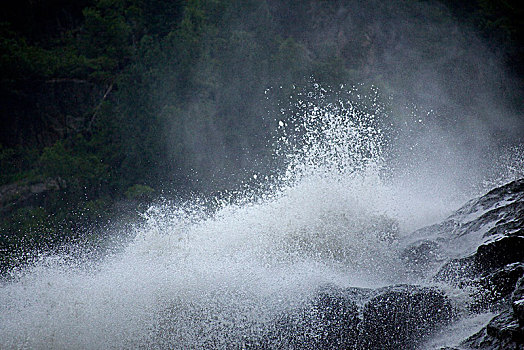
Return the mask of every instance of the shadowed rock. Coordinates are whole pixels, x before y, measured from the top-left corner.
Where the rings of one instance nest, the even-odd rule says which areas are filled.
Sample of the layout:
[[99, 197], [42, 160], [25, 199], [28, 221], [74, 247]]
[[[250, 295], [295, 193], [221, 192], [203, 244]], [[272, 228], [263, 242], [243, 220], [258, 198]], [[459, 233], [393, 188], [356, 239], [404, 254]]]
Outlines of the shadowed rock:
[[342, 289], [334, 287], [328, 287], [320, 290], [313, 299], [302, 308], [291, 313], [283, 315], [276, 320], [274, 330], [267, 340], [267, 348], [290, 349], [354, 349], [358, 338], [359, 308], [357, 303], [360, 299], [369, 297], [370, 290], [356, 288]]
[[524, 349], [524, 327], [520, 326], [514, 315], [508, 310], [506, 310], [493, 318], [486, 327], [463, 342], [462, 345], [463, 345], [470, 349], [503, 350], [508, 350], [512, 349], [519, 350]]
[[380, 294], [370, 300], [364, 308], [358, 349], [415, 349], [424, 338], [434, 332], [441, 326], [448, 323], [452, 318], [452, 308], [446, 296], [436, 289], [405, 285], [383, 288]]
[[340, 289], [332, 287], [322, 289], [304, 308], [282, 316], [275, 321], [273, 331], [266, 339], [266, 346], [260, 346], [260, 342], [256, 348], [281, 349], [358, 349], [362, 350], [381, 349], [415, 349], [425, 337], [435, 332], [452, 319], [453, 311], [447, 297], [436, 289], [410, 285], [400, 285], [373, 290], [357, 288]]
[[449, 256], [453, 258], [444, 264], [435, 276], [435, 280], [458, 285], [462, 281], [477, 277], [484, 273], [492, 272], [509, 264], [524, 261], [524, 178], [495, 189], [481, 197], [470, 201], [441, 223], [426, 227], [416, 231], [407, 239], [412, 241], [401, 254], [409, 270], [417, 271], [421, 274], [429, 268], [442, 263], [442, 256]]
[[522, 276], [517, 283], [511, 299], [513, 311], [518, 320], [520, 325], [524, 327], [524, 276]]
[[[472, 300], [468, 308], [472, 313], [490, 311], [498, 313], [483, 329], [462, 342], [457, 348], [463, 349], [524, 349], [523, 321], [524, 305], [524, 217], [524, 178], [495, 189], [480, 198], [470, 201], [443, 222], [417, 231], [413, 235], [419, 239], [406, 248], [403, 254], [408, 257], [410, 252], [423, 252], [422, 265], [429, 266], [438, 264], [439, 255], [432, 253], [434, 249], [446, 256], [452, 257], [442, 265], [436, 274], [431, 278], [435, 281], [443, 282], [458, 288], [466, 288]], [[426, 247], [433, 247], [429, 251]]]
[[473, 311], [495, 310], [498, 309], [509, 301], [515, 289], [516, 282], [524, 275], [524, 263], [513, 263], [515, 264], [510, 264], [492, 273], [486, 274], [475, 280], [470, 285], [477, 287], [478, 293], [475, 297], [476, 300], [472, 306]]

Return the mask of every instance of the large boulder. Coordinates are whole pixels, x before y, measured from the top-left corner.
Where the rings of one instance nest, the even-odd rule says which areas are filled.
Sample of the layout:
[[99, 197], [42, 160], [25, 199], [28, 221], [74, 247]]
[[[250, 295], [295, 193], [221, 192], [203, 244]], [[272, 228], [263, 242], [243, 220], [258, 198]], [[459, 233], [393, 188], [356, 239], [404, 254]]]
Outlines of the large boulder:
[[496, 316], [483, 328], [477, 333], [465, 340], [461, 345], [465, 346], [469, 349], [502, 350], [509, 350], [511, 349], [520, 350], [524, 349], [524, 327], [520, 325], [512, 312], [507, 309]]
[[419, 343], [443, 325], [448, 323], [452, 320], [453, 310], [447, 297], [437, 289], [406, 285], [388, 287], [380, 290], [378, 295], [372, 298], [365, 306], [363, 310], [363, 319], [360, 326], [359, 349], [415, 349]]
[[357, 288], [324, 288], [318, 292], [310, 302], [298, 310], [281, 316], [275, 322], [265, 341], [265, 347], [257, 340], [255, 348], [308, 349], [358, 349], [362, 350], [383, 349], [415, 349], [427, 337], [452, 320], [453, 310], [448, 298], [437, 289], [412, 285], [398, 285], [373, 290]]
[[301, 308], [280, 316], [275, 321], [273, 328], [265, 341], [267, 345], [263, 348], [322, 349], [354, 349], [358, 338], [358, 326], [360, 322], [358, 300], [367, 297], [371, 291], [364, 289], [355, 288], [343, 289], [331, 286], [320, 289], [312, 299]]

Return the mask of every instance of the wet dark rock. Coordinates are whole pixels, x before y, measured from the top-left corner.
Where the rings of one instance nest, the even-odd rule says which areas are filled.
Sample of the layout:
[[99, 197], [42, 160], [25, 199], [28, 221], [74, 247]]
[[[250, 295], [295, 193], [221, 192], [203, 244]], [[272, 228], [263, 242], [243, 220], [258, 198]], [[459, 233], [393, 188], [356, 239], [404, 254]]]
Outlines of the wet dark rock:
[[[431, 280], [461, 288], [472, 297], [468, 309], [462, 311], [472, 314], [489, 311], [497, 314], [486, 326], [460, 343], [438, 349], [449, 350], [483, 349], [487, 350], [524, 349], [523, 341], [524, 305], [523, 217], [520, 203], [524, 201], [524, 179], [492, 191], [485, 196], [471, 201], [444, 222], [418, 231], [428, 236], [413, 240], [400, 255], [407, 267]], [[262, 325], [257, 324], [253, 327], [257, 332], [242, 331], [240, 339], [232, 330], [231, 340], [226, 336], [228, 348], [269, 349], [307, 349], [404, 350], [424, 348], [424, 344], [445, 327], [452, 327], [457, 313], [447, 296], [439, 288], [414, 285], [397, 285], [377, 289], [326, 287], [319, 289], [308, 299], [298, 306], [283, 313]], [[218, 348], [217, 344], [205, 344], [207, 348]], [[437, 271], [432, 277], [427, 271]]]
[[518, 320], [520, 325], [524, 327], [524, 276], [522, 276], [517, 283], [511, 298], [511, 305], [514, 313]]
[[434, 241], [428, 240], [421, 240], [410, 245], [405, 249], [403, 251], [400, 256], [402, 260], [408, 269], [410, 274], [419, 277], [423, 276], [426, 271], [429, 270], [432, 265], [442, 260], [440, 244]]
[[[405, 265], [420, 263], [426, 266], [438, 263], [439, 254], [450, 257], [433, 276], [432, 280], [445, 283], [457, 288], [462, 288], [471, 296], [469, 311], [474, 313], [489, 311], [498, 313], [483, 329], [462, 342], [457, 349], [524, 349], [523, 323], [524, 293], [524, 202], [524, 178], [495, 189], [483, 196], [467, 203], [442, 223], [430, 226], [416, 231], [410, 240], [416, 242], [407, 247], [412, 251], [421, 252]], [[430, 247], [438, 247], [438, 254], [432, 254]], [[416, 246], [418, 250], [412, 248]]]
[[505, 311], [494, 318], [490, 321], [486, 328], [487, 334], [492, 337], [503, 340], [508, 340], [517, 344], [524, 345], [524, 328], [518, 324], [518, 320], [515, 318], [514, 314], [509, 311]]
[[[507, 272], [509, 265], [518, 264], [524, 260], [524, 237], [511, 236], [502, 238], [502, 239], [484, 244], [480, 246], [475, 254], [463, 258], [453, 259], [444, 264], [433, 278], [436, 281], [443, 282], [460, 287], [471, 284], [469, 282], [478, 278], [489, 280], [486, 276], [492, 274], [494, 279], [502, 273]], [[513, 276], [520, 274], [516, 271], [511, 275]], [[500, 281], [495, 284], [501, 285]]]
[[310, 309], [304, 315], [306, 320], [304, 336], [308, 348], [317, 349], [348, 348], [354, 348], [358, 336], [358, 331], [357, 327], [360, 321], [358, 314], [358, 308], [355, 302], [350, 299], [342, 293], [329, 293], [325, 291], [318, 295], [312, 304]]
[[472, 282], [471, 285], [476, 287], [477, 291], [474, 304], [472, 306], [472, 310], [477, 312], [487, 310], [495, 310], [506, 304], [510, 300], [516, 284], [524, 274], [524, 263], [514, 263], [506, 266], [492, 273], [486, 274]]
[[524, 329], [518, 322], [515, 316], [510, 310], [506, 310], [493, 318], [486, 327], [463, 342], [462, 345], [463, 345], [470, 349], [506, 350], [513, 349], [520, 350], [524, 349]]
[[[443, 222], [417, 231], [409, 238], [400, 256], [410, 274], [463, 289], [472, 297], [468, 312], [474, 313], [489, 311], [498, 313], [483, 329], [454, 347], [442, 348], [447, 350], [468, 349], [522, 349], [522, 334], [524, 293], [524, 180], [519, 180], [494, 190], [482, 197], [471, 201]], [[362, 350], [385, 349], [417, 349], [441, 328], [451, 323], [455, 318], [455, 312], [448, 297], [437, 288], [414, 285], [399, 285], [376, 289], [326, 287], [320, 290], [302, 307], [286, 313], [275, 319], [264, 336], [251, 343], [255, 348], [280, 349], [355, 349]]]
[[508, 236], [479, 246], [475, 254], [461, 258], [453, 259], [444, 264], [434, 277], [434, 280], [445, 282], [459, 287], [464, 281], [468, 281], [502, 268], [503, 269], [508, 265], [524, 261], [524, 237], [516, 236]]
[[[524, 236], [519, 236], [513, 235], [511, 236], [506, 236], [500, 239], [479, 246], [475, 255], [475, 263], [479, 271], [489, 271], [498, 268], [500, 268], [508, 264], [524, 261]], [[524, 233], [524, 230], [520, 230], [520, 233]], [[524, 218], [522, 220], [524, 224]]]
[[363, 311], [363, 319], [360, 326], [359, 349], [414, 349], [427, 336], [433, 333], [441, 326], [450, 322], [453, 315], [453, 311], [448, 299], [445, 295], [436, 289], [407, 285], [383, 288], [379, 294], [367, 303]]
[[264, 347], [259, 339], [256, 348], [281, 349], [358, 349], [362, 350], [383, 349], [415, 349], [425, 337], [435, 332], [443, 325], [449, 323], [453, 315], [453, 310], [447, 297], [437, 289], [412, 285], [400, 285], [376, 289], [348, 288], [343, 289], [334, 287], [324, 288], [317, 293], [311, 301], [301, 308], [278, 318], [266, 338]]
[[478, 271], [476, 267], [475, 260], [475, 256], [469, 256], [464, 258], [452, 259], [444, 264], [433, 278], [433, 280], [440, 282], [445, 282], [454, 286], [462, 286], [465, 281], [469, 281], [473, 279], [478, 276]]
[[[434, 279], [438, 281], [458, 285], [463, 282], [503, 267], [508, 264], [524, 261], [524, 178], [495, 189], [481, 197], [470, 201], [442, 222], [418, 230], [405, 239], [406, 249], [400, 254], [409, 273], [424, 277], [442, 265], [439, 271], [435, 274]], [[444, 256], [453, 257], [448, 262], [444, 261]]]
[[515, 231], [523, 230], [522, 220], [524, 220], [524, 179], [520, 179], [495, 189], [489, 192], [484, 196], [471, 200], [442, 222], [437, 224], [422, 228], [414, 232], [412, 236], [420, 239], [423, 237], [441, 242], [455, 241], [461, 237], [468, 235], [487, 238], [501, 234], [505, 236], [515, 235]]
[[347, 290], [334, 287], [328, 287], [319, 291], [313, 299], [302, 308], [291, 313], [281, 316], [275, 323], [275, 331], [270, 335], [268, 348], [319, 349], [354, 349], [358, 338], [359, 308], [356, 302], [368, 294], [370, 290], [353, 288]]
[[[418, 230], [418, 234], [430, 235], [435, 240], [439, 240], [439, 247], [450, 255], [455, 257], [444, 264], [434, 277], [435, 280], [456, 285], [466, 282], [505, 267], [510, 264], [524, 262], [524, 178], [491, 191], [486, 195], [471, 201], [461, 208], [442, 223]], [[457, 247], [464, 247], [462, 252], [456, 252]]]
[[[454, 214], [452, 218], [471, 215], [472, 213], [479, 212], [484, 214], [479, 217], [480, 221], [487, 221], [487, 219], [493, 219], [500, 215], [510, 214], [514, 214], [515, 209], [521, 208], [519, 210], [521, 213], [522, 207], [517, 203], [521, 203], [524, 198], [524, 178], [523, 178], [499, 187], [492, 190], [483, 196], [472, 200], [467, 203]], [[478, 224], [472, 223], [466, 227], [477, 226], [478, 228]], [[497, 216], [489, 213], [497, 213]]]

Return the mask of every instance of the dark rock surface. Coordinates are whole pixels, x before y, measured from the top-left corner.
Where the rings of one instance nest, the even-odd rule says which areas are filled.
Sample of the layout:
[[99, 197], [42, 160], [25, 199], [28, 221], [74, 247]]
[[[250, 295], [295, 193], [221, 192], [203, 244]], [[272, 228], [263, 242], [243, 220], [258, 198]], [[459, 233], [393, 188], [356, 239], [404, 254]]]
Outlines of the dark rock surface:
[[511, 298], [512, 308], [514, 313], [518, 320], [520, 325], [524, 327], [524, 276], [519, 279], [517, 283], [514, 291]]
[[303, 308], [279, 317], [271, 327], [264, 347], [259, 340], [252, 348], [285, 349], [357, 349], [361, 350], [384, 349], [415, 349], [427, 337], [452, 320], [453, 312], [449, 299], [440, 291], [435, 288], [422, 287], [413, 285], [399, 285], [376, 289], [348, 288], [344, 289], [332, 287], [322, 289]]
[[400, 257], [407, 267], [410, 274], [421, 278], [424, 274], [431, 266], [443, 261], [440, 244], [431, 240], [422, 240], [408, 246], [402, 253]]
[[476, 311], [491, 310], [496, 309], [502, 304], [506, 304], [510, 299], [513, 292], [514, 292], [516, 283], [524, 274], [524, 263], [513, 263], [515, 264], [510, 264], [492, 273], [486, 274], [475, 280], [472, 284], [476, 286], [479, 292], [475, 299], [480, 307]]
[[[501, 268], [508, 264], [524, 261], [524, 179], [520, 179], [493, 190], [481, 197], [470, 201], [441, 223], [426, 227], [416, 231], [408, 238], [407, 247], [401, 255], [412, 259], [412, 252], [427, 252], [416, 259], [422, 260], [422, 264], [417, 264], [419, 268], [442, 265], [442, 255], [452, 258], [444, 264], [435, 277], [438, 281], [457, 282], [462, 278], [468, 279], [483, 273]], [[432, 274], [431, 268], [426, 268], [426, 273]]]
[[408, 285], [403, 285], [381, 289], [378, 295], [370, 300], [365, 306], [363, 312], [363, 319], [360, 326], [359, 349], [415, 349], [422, 340], [443, 325], [449, 323], [452, 319], [453, 311], [448, 299], [442, 293], [435, 289]]
[[[410, 262], [406, 264], [408, 270], [414, 271], [418, 267], [419, 275], [439, 283], [443, 283], [465, 291], [471, 299], [468, 310], [472, 315], [488, 311], [497, 313], [486, 326], [460, 343], [445, 349], [524, 349], [523, 317], [524, 297], [524, 178], [495, 189], [483, 196], [469, 202], [443, 222], [417, 231], [410, 237], [402, 254]], [[443, 255], [448, 257], [447, 261], [442, 259]], [[412, 258], [418, 256], [418, 261]], [[413, 267], [414, 260], [417, 266]]]
[[[491, 271], [495, 269], [500, 268], [512, 263], [524, 261], [524, 229], [521, 229], [520, 232], [515, 232], [516, 235], [508, 235], [498, 239], [479, 246], [475, 255], [475, 263], [479, 271]], [[524, 223], [524, 215], [521, 219], [522, 223]]]
[[271, 336], [271, 348], [320, 349], [330, 349], [334, 348], [347, 349], [354, 349], [358, 338], [359, 308], [353, 297], [367, 294], [367, 290], [346, 290], [330, 287], [322, 290], [306, 305], [293, 313], [284, 315], [275, 322], [275, 335]]
[[462, 345], [469, 349], [473, 349], [506, 350], [513, 349], [517, 350], [524, 349], [524, 327], [520, 326], [513, 313], [509, 310], [505, 310], [491, 320], [486, 327], [463, 342]]
[[475, 256], [467, 256], [469, 257], [450, 259], [452, 260], [447, 261], [433, 277], [433, 280], [440, 282], [444, 282], [450, 284], [454, 286], [459, 286], [463, 285], [465, 281], [470, 281], [479, 275], [478, 270], [475, 263]]

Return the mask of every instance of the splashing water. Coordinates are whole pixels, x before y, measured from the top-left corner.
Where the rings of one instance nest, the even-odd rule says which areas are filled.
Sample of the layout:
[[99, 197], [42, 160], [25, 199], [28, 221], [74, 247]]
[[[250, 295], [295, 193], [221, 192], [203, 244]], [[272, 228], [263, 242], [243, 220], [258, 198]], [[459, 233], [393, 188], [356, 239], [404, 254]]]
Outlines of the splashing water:
[[47, 257], [15, 275], [14, 280], [0, 287], [0, 348], [222, 348], [257, 338], [265, 327], [280, 314], [301, 304], [318, 288], [327, 284], [342, 286], [375, 287], [403, 281], [404, 275], [396, 256], [394, 241], [413, 226], [412, 216], [422, 217], [419, 225], [449, 213], [454, 206], [433, 201], [428, 207], [433, 216], [420, 211], [423, 196], [395, 186], [385, 179], [384, 149], [387, 143], [380, 125], [384, 116], [377, 103], [368, 112], [360, 108], [359, 103], [339, 99], [329, 102], [327, 91], [317, 88], [314, 93], [298, 94], [293, 111], [283, 110], [283, 119], [278, 122], [279, 134], [275, 149], [276, 156], [285, 159], [285, 170], [268, 192], [242, 196], [238, 201], [216, 200], [212, 213], [196, 201], [174, 206], [168, 204], [153, 206], [145, 213], [146, 223], [137, 227], [135, 238], [121, 251], [97, 263], [86, 261], [72, 264], [63, 256]]
[[376, 96], [372, 101], [372, 112], [365, 112], [358, 100], [354, 101], [338, 99], [332, 101], [326, 90], [322, 89], [317, 84], [317, 95], [310, 92], [297, 94], [294, 114], [289, 118], [287, 122], [279, 121], [279, 126], [283, 131], [276, 148], [279, 155], [283, 155], [289, 159], [286, 180], [315, 175], [330, 177], [336, 176], [342, 178], [357, 176], [365, 177], [377, 175], [383, 164], [383, 147], [385, 142], [384, 137], [378, 123], [382, 112]]

